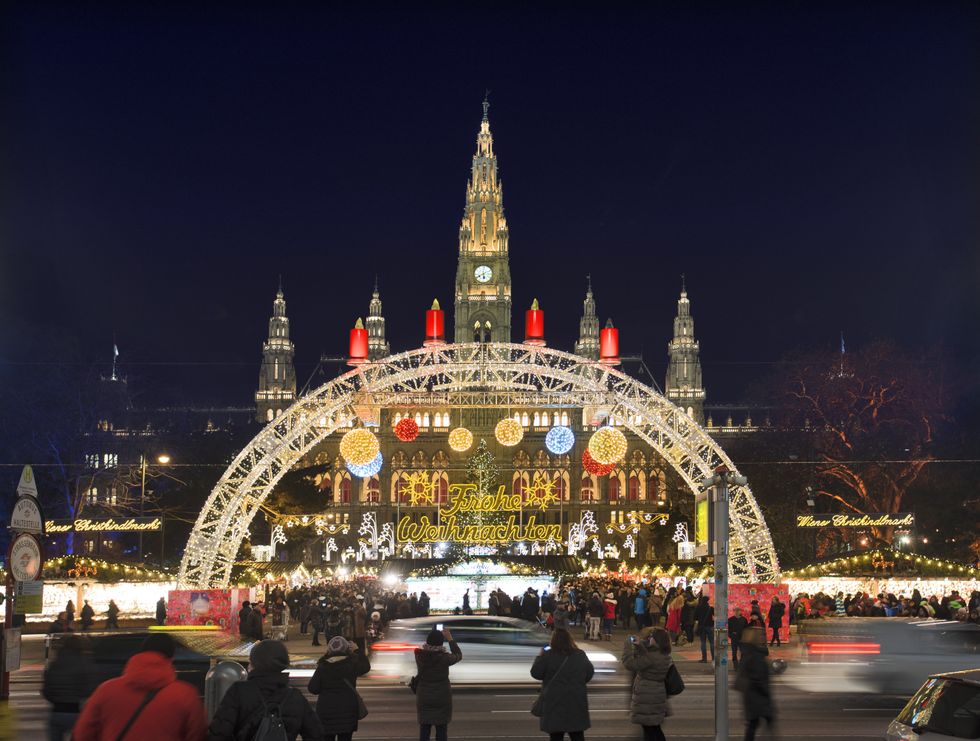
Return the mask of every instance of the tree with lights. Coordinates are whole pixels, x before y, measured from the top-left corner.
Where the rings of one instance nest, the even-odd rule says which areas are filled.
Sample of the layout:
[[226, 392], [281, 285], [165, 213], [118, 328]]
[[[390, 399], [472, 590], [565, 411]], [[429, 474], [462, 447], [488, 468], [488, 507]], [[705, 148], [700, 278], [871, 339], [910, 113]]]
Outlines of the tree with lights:
[[[481, 439], [477, 449], [467, 462], [467, 481], [476, 485], [477, 496], [481, 499], [495, 494], [499, 485], [499, 469], [496, 463], [495, 457], [488, 448], [485, 440]], [[459, 512], [457, 516], [457, 521], [461, 527], [468, 525], [487, 525], [504, 523], [510, 513], [498, 512]], [[465, 555], [467, 546], [453, 543], [452, 548], [454, 555]]]

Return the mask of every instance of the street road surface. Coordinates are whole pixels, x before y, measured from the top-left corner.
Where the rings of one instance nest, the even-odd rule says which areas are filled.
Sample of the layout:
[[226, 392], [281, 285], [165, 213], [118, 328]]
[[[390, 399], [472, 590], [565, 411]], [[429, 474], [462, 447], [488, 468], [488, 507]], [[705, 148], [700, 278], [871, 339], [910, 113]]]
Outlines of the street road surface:
[[[833, 667], [803, 666], [791, 665], [786, 675], [774, 677], [773, 683], [779, 726], [779, 738], [830, 741], [862, 741], [882, 738], [888, 724], [905, 704], [905, 698], [847, 692], [826, 692], [827, 684], [834, 681]], [[495, 739], [514, 741], [539, 741], [546, 738], [529, 712], [537, 687], [530, 682], [520, 685], [457, 687], [454, 691], [454, 719], [450, 727], [450, 738], [466, 740]], [[672, 700], [673, 713], [663, 728], [668, 739], [713, 740], [713, 678], [710, 665], [698, 664], [692, 651], [681, 651], [674, 654], [687, 687], [683, 694]], [[375, 680], [363, 680], [358, 684], [370, 712], [355, 736], [355, 741], [380, 741], [384, 739], [412, 739], [417, 737], [414, 697], [407, 688]], [[18, 721], [17, 738], [38, 738], [44, 731], [49, 704], [40, 696], [43, 644], [39, 636], [25, 639], [23, 669], [13, 675], [12, 702]], [[590, 741], [637, 740], [642, 736], [639, 727], [629, 722], [627, 677], [616, 674], [591, 687], [589, 695], [592, 728], [585, 736]], [[731, 739], [741, 739], [743, 725], [740, 695], [731, 690]], [[815, 693], [801, 688], [807, 685], [802, 672], [825, 691]], [[296, 680], [305, 693], [305, 678]]]

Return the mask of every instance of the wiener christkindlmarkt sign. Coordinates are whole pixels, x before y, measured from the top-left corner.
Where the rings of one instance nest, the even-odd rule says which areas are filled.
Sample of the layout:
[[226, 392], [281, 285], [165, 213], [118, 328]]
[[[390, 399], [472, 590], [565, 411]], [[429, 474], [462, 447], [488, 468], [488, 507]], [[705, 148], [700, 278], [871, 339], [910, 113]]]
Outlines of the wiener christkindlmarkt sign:
[[104, 517], [102, 518], [82, 518], [74, 520], [53, 520], [46, 523], [45, 530], [47, 534], [72, 532], [154, 532], [162, 529], [162, 519], [158, 517], [136, 517], [122, 518]]
[[913, 527], [915, 523], [914, 513], [868, 513], [862, 514], [828, 513], [826, 514], [806, 514], [797, 516], [797, 527], [804, 528], [819, 528], [842, 527], [850, 528], [867, 527]]

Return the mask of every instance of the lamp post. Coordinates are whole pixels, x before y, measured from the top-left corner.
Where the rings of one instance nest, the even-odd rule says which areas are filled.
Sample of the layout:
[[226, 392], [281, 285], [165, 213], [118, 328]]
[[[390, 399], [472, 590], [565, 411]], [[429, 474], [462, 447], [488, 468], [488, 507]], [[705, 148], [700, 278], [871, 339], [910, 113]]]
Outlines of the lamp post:
[[[145, 491], [147, 468], [147, 459], [145, 453], [140, 452], [140, 467], [141, 473], [140, 484], [141, 488], [139, 508], [139, 517], [142, 518], [144, 514]], [[161, 465], [165, 465], [169, 463], [171, 459], [169, 455], [165, 453], [161, 453], [156, 457], [156, 462]], [[140, 529], [138, 551], [141, 563], [143, 559], [143, 531]], [[161, 552], [161, 564], [163, 555]]]
[[729, 688], [728, 675], [728, 641], [727, 630], [728, 608], [728, 561], [730, 532], [729, 509], [729, 485], [744, 486], [747, 482], [746, 477], [732, 473], [724, 466], [719, 466], [706, 482], [710, 487], [709, 500], [713, 509], [713, 533], [711, 552], [714, 558], [715, 607], [714, 648], [715, 741], [729, 741], [728, 703]]

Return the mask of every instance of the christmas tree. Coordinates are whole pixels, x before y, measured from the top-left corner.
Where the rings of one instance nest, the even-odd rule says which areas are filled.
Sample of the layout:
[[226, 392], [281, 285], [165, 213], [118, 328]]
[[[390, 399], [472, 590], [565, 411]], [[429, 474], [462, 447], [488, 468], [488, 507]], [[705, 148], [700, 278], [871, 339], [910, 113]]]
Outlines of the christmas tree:
[[[494, 455], [488, 448], [485, 440], [481, 439], [477, 449], [467, 462], [467, 481], [476, 485], [477, 496], [481, 499], [496, 494], [499, 484], [499, 472]], [[503, 512], [460, 512], [457, 518], [459, 526], [503, 524], [511, 513]], [[477, 553], [498, 552], [499, 548], [476, 547], [454, 544], [453, 549], [457, 555], [476, 555]]]

